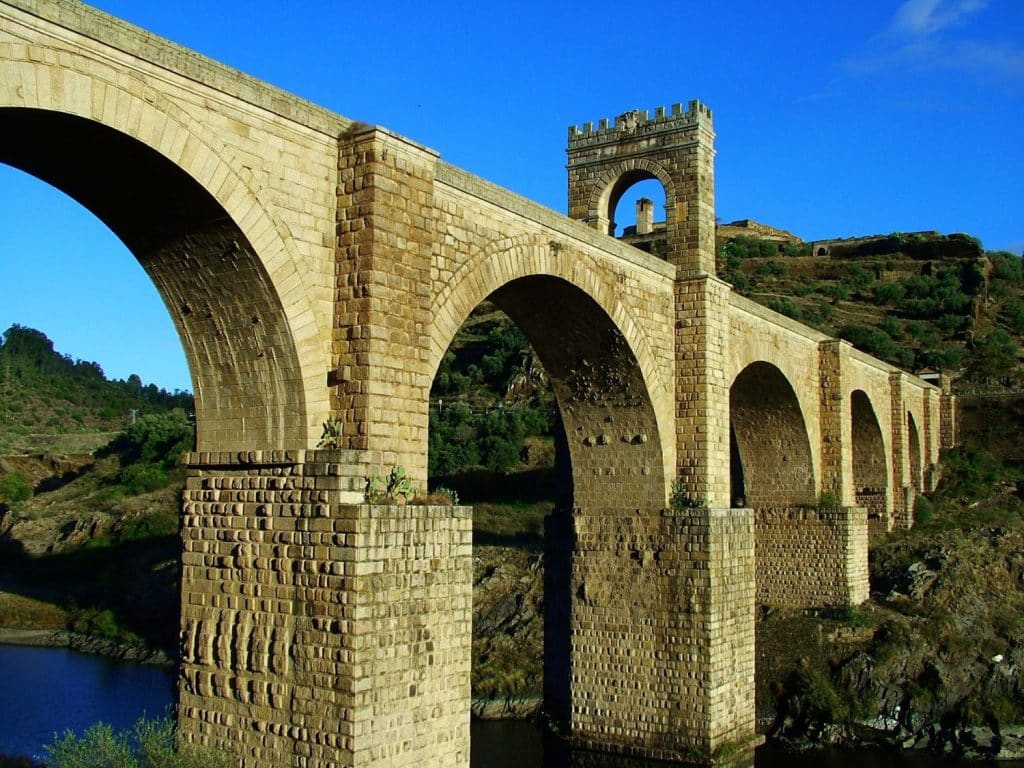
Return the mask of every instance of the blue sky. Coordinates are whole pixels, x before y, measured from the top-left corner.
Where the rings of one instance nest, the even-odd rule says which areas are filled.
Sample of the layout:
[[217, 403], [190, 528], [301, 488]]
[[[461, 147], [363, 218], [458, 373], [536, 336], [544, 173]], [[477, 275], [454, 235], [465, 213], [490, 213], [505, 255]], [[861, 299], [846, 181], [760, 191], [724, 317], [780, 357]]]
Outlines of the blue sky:
[[[749, 1], [634, 3], [595, 1], [584, 3], [345, 2], [314, 0], [291, 4], [287, 15], [277, 0], [178, 0], [174, 3], [100, 0], [99, 8], [354, 119], [380, 124], [437, 149], [446, 160], [562, 212], [566, 204], [565, 144], [568, 125], [699, 98], [714, 110], [717, 139], [716, 185], [718, 214], [723, 221], [748, 217], [790, 230], [806, 239], [928, 229], [970, 232], [991, 249], [1024, 251], [1024, 3], [1019, 0], [950, 0], [778, 2]], [[133, 372], [168, 388], [191, 388], [185, 362], [171, 322], [149, 280], [117, 240], [83, 209], [42, 184], [0, 165], [0, 264], [4, 299], [0, 306], [0, 331], [16, 321], [44, 330], [64, 353], [100, 362], [110, 376], [124, 377]]]

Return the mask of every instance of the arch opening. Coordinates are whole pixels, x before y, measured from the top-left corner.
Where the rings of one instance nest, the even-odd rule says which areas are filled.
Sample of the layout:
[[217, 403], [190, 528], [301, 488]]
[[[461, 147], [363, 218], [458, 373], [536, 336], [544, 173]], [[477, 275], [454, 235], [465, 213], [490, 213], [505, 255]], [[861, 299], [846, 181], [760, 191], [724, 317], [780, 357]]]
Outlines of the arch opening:
[[[545, 709], [568, 722], [572, 710], [570, 682], [573, 665], [584, 664], [585, 652], [573, 648], [574, 633], [569, 630], [574, 617], [596, 605], [618, 600], [653, 599], [658, 590], [637, 590], [645, 577], [640, 561], [627, 557], [625, 569], [617, 552], [593, 551], [593, 540], [581, 545], [580, 531], [589, 528], [595, 538], [607, 526], [640, 530], [664, 505], [665, 484], [661, 449], [654, 409], [638, 362], [622, 333], [597, 302], [580, 289], [558, 277], [532, 276], [515, 279], [494, 291], [486, 300], [508, 317], [529, 344], [538, 365], [524, 358], [519, 379], [539, 378], [541, 372], [550, 387], [552, 480], [547, 487], [550, 510], [543, 524], [543, 696]], [[625, 581], [620, 589], [591, 578], [601, 571], [605, 583], [610, 571]], [[507, 387], [505, 409], [516, 407], [514, 387]], [[432, 437], [431, 452], [444, 449]], [[616, 558], [614, 570], [604, 560]], [[625, 663], [621, 674], [633, 674]], [[444, 361], [437, 375], [446, 375]], [[438, 403], [431, 402], [432, 417]], [[475, 544], [485, 543], [475, 534]]]
[[664, 237], [666, 224], [666, 193], [662, 182], [651, 174], [647, 174], [642, 178], [624, 187], [618, 192], [613, 205], [610, 204], [608, 214], [615, 236], [652, 253], [649, 242], [659, 236]]
[[133, 137], [98, 122], [62, 112], [22, 107], [0, 107], [0, 162], [22, 170], [63, 191], [101, 219], [128, 248], [152, 280], [172, 318], [188, 362], [196, 404], [198, 450], [245, 450], [306, 447], [308, 442], [302, 377], [289, 325], [275, 287], [248, 238], [209, 191], [164, 155]]
[[730, 431], [734, 449], [730, 454], [738, 466], [730, 466], [732, 506], [748, 506], [757, 509], [814, 505], [816, 501], [811, 450], [805, 421], [794, 389], [781, 371], [770, 363], [756, 362], [747, 366], [735, 379], [730, 389]]
[[908, 448], [908, 455], [911, 487], [918, 493], [922, 492], [923, 488], [922, 477], [922, 469], [921, 450], [919, 432], [913, 414], [908, 411], [907, 416]]
[[888, 503], [888, 478], [883, 437], [875, 411], [867, 394], [861, 390], [854, 390], [851, 395], [851, 413], [853, 480], [856, 504], [868, 509], [869, 535], [889, 530], [890, 521], [887, 514]]

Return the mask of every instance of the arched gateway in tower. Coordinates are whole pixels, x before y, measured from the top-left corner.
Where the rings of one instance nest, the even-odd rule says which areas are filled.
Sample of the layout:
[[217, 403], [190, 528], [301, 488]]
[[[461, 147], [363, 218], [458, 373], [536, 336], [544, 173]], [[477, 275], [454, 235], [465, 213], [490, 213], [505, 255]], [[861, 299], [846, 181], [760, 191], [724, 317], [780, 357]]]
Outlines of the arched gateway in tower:
[[[71, 0], [0, 0], [0, 160], [28, 170], [78, 198], [124, 239], [158, 286], [183, 340], [198, 398], [199, 450], [190, 456], [182, 516], [182, 600], [178, 722], [185, 739], [230, 749], [246, 768], [349, 766], [467, 768], [469, 760], [472, 551], [471, 510], [462, 507], [366, 503], [366, 482], [400, 464], [422, 490], [426, 483], [429, 386], [445, 349], [470, 310], [489, 297], [528, 333], [553, 379], [572, 463], [573, 505], [551, 523], [564, 546], [549, 596], [561, 640], [552, 653], [547, 703], [573, 740], [593, 748], [650, 758], [715, 760], [754, 743], [755, 515], [732, 498], [743, 494], [788, 521], [786, 547], [770, 557], [781, 583], [796, 583], [787, 554], [812, 537], [830, 547], [800, 587], [809, 602], [857, 601], [866, 589], [867, 494], [879, 520], [909, 524], [908, 499], [933, 477], [939, 448], [955, 439], [949, 395], [740, 297], [715, 276], [712, 112], [700, 102], [569, 130], [570, 219], [443, 162], [438, 153], [383, 128], [351, 122]], [[615, 205], [629, 185], [654, 178], [665, 188], [666, 221], [651, 224], [666, 246], [651, 254], [609, 237]], [[836, 514], [810, 515], [815, 496], [831, 498]]]

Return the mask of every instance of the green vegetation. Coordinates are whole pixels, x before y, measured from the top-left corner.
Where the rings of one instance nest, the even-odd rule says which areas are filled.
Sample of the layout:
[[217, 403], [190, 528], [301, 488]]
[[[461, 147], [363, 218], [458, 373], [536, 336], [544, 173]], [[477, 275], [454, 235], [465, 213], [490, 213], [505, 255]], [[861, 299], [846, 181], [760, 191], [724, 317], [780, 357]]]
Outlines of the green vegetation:
[[983, 448], [958, 447], [943, 452], [941, 479], [934, 493], [918, 498], [914, 508], [924, 513], [915, 520], [915, 528], [924, 533], [950, 530], [967, 531], [981, 527], [1004, 526], [1024, 529], [1024, 500], [1020, 496], [1019, 488], [1024, 488], [1024, 468], [1013, 463], [1001, 462]]
[[365, 500], [369, 503], [377, 504], [384, 503], [407, 502], [415, 495], [416, 490], [411, 481], [406, 475], [405, 470], [402, 466], [394, 466], [386, 477], [374, 476], [366, 480]]
[[834, 247], [831, 256], [811, 256], [809, 249], [745, 236], [720, 244], [717, 262], [718, 274], [738, 290], [775, 311], [850, 342], [867, 352], [909, 370], [931, 369], [949, 373], [966, 389], [1016, 387], [1024, 378], [1019, 345], [1013, 335], [1024, 333], [1024, 270], [1020, 257], [1004, 252], [983, 252], [977, 240], [966, 235], [896, 234]]
[[758, 695], [778, 701], [791, 723], [803, 723], [812, 739], [819, 723], [852, 723], [872, 720], [884, 711], [912, 730], [933, 722], [947, 728], [1024, 722], [1024, 698], [1011, 673], [1024, 637], [1024, 558], [1020, 554], [1024, 547], [1024, 467], [1012, 462], [1001, 462], [982, 449], [960, 448], [942, 454], [942, 478], [935, 492], [917, 498], [915, 529], [895, 532], [872, 544], [870, 555], [872, 601], [813, 619], [808, 612], [762, 618], [758, 625], [758, 642], [767, 667], [759, 674]]
[[27, 475], [23, 472], [16, 471], [0, 475], [0, 512], [5, 508], [16, 509], [20, 503], [26, 501], [33, 496], [33, 487]]
[[485, 303], [470, 318], [460, 331], [440, 364], [431, 392], [429, 451], [429, 474], [431, 478], [445, 478], [472, 468], [485, 468], [495, 472], [507, 472], [522, 464], [524, 445], [527, 438], [552, 435], [554, 427], [553, 398], [533, 351], [523, 333], [494, 307]]
[[430, 416], [430, 476], [443, 477], [473, 467], [485, 467], [493, 471], [509, 471], [519, 463], [525, 438], [551, 433], [551, 413], [528, 407], [506, 408], [501, 406], [485, 410], [475, 410], [466, 403], [457, 402], [443, 407], [440, 413], [432, 408]]
[[[138, 647], [159, 648], [173, 655], [177, 626], [176, 583], [179, 552], [178, 517], [183, 470], [176, 465], [179, 455], [193, 446], [194, 426], [182, 410], [144, 415], [100, 450], [94, 459], [62, 477], [45, 477], [34, 496], [25, 499], [26, 472], [19, 471], [0, 474], [0, 485], [11, 498], [24, 500], [11, 504], [5, 522], [15, 534], [5, 543], [0, 568], [6, 591], [0, 594], [0, 625], [18, 627], [64, 627], [84, 635]], [[32, 556], [18, 547], [19, 537], [43, 537], [41, 549], [57, 550]], [[28, 458], [18, 460], [35, 471], [48, 471], [45, 461]]]
[[45, 747], [48, 768], [228, 768], [236, 763], [230, 756], [214, 750], [176, 742], [174, 726], [169, 717], [158, 720], [139, 720], [131, 733], [115, 731], [107, 724], [99, 723], [91, 727], [80, 737], [69, 731]]
[[688, 509], [702, 509], [707, 508], [707, 502], [705, 499], [696, 497], [691, 494], [682, 480], [677, 478], [673, 482], [670, 490], [669, 503], [670, 507], [677, 511], [682, 511]]
[[[130, 496], [151, 491], [168, 486], [172, 481], [172, 475], [181, 454], [192, 449], [195, 441], [194, 427], [183, 410], [174, 410], [166, 413], [144, 415], [138, 419], [100, 451], [99, 455], [117, 455], [122, 467], [117, 479], [122, 491]], [[174, 475], [173, 480], [181, 480]]]
[[141, 414], [161, 413], [175, 409], [191, 412], [194, 406], [191, 394], [184, 392], [168, 392], [153, 385], [144, 385], [136, 374], [125, 380], [107, 380], [99, 363], [75, 360], [54, 350], [53, 342], [41, 331], [14, 324], [3, 333], [0, 343], [0, 453], [87, 450], [107, 442], [109, 435], [101, 434], [120, 430], [128, 421], [131, 410]]

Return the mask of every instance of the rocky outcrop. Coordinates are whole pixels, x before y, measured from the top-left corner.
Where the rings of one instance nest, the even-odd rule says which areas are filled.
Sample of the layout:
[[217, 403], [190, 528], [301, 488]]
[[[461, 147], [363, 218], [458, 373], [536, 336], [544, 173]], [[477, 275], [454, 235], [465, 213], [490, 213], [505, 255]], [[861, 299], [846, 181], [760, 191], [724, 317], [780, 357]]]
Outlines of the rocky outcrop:
[[543, 618], [543, 559], [540, 554], [526, 549], [486, 546], [476, 546], [474, 552], [474, 574], [472, 667], [473, 711], [475, 716], [488, 719], [525, 718], [539, 709], [542, 686]]
[[803, 749], [822, 745], [879, 746], [902, 749], [925, 749], [950, 755], [982, 759], [1020, 759], [1024, 705], [1024, 531], [994, 528], [985, 530], [954, 531], [928, 536], [912, 536], [887, 542], [873, 552], [873, 606], [859, 615], [869, 619], [865, 640], [857, 649], [817, 665], [807, 660], [787, 681], [769, 736], [788, 748]]

